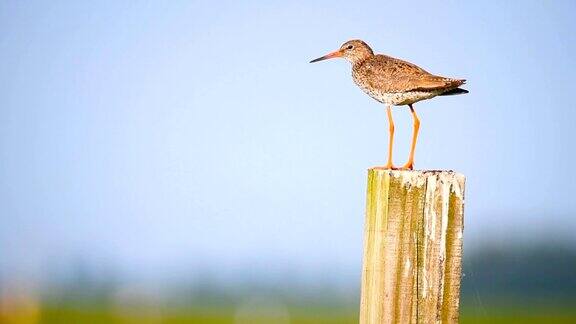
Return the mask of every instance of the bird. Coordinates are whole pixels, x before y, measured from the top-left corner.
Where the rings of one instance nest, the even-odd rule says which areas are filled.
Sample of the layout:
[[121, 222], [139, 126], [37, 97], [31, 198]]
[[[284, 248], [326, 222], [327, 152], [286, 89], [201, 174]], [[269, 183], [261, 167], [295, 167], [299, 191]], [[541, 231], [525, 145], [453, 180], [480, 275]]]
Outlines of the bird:
[[[375, 54], [369, 45], [360, 39], [353, 39], [342, 44], [338, 50], [310, 61], [312, 63], [334, 58], [343, 58], [352, 64], [352, 78], [358, 87], [375, 100], [386, 105], [389, 130], [388, 161], [386, 165], [381, 167], [375, 167], [376, 169], [397, 170], [414, 170], [414, 156], [420, 125], [420, 121], [414, 109], [413, 105], [417, 102], [439, 96], [466, 94], [467, 90], [460, 88], [467, 81], [463, 79], [449, 78], [432, 74], [412, 63], [383, 54]], [[408, 105], [413, 119], [413, 128], [411, 145], [408, 160], [403, 166], [397, 167], [393, 165], [392, 153], [395, 127], [392, 114], [392, 107]]]

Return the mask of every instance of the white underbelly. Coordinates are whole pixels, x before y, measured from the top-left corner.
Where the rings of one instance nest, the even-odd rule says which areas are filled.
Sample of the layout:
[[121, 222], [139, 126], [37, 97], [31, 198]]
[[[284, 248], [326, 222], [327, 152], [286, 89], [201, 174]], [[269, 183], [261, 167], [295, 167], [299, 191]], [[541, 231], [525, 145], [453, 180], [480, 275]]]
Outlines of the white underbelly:
[[371, 91], [367, 89], [363, 89], [366, 93], [376, 100], [383, 103], [387, 105], [405, 105], [412, 104], [419, 101], [432, 98], [436, 96], [442, 92], [438, 91], [413, 91], [405, 92], [387, 93], [383, 93], [376, 91]]

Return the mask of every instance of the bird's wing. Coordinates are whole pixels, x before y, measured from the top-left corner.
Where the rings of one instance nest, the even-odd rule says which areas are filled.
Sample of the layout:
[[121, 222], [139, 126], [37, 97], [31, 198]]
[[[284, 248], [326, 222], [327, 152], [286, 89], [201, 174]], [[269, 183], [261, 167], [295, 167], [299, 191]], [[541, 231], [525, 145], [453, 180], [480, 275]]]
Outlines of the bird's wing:
[[405, 91], [426, 91], [443, 90], [447, 90], [455, 88], [465, 83], [465, 80], [457, 79], [453, 79], [439, 76], [431, 75], [409, 75], [411, 76], [400, 77], [401, 80], [405, 80], [407, 86]]
[[452, 79], [434, 75], [411, 63], [391, 57], [383, 55], [376, 55], [370, 62], [366, 62], [361, 68], [372, 86], [383, 92], [388, 93], [412, 91], [429, 91], [454, 88], [463, 84], [465, 80]]

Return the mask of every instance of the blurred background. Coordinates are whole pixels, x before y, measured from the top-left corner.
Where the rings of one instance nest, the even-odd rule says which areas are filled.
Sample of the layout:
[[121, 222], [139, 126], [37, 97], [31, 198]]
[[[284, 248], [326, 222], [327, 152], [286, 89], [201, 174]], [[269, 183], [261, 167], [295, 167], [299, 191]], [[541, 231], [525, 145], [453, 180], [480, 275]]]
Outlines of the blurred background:
[[[574, 125], [576, 111], [573, 99], [576, 49], [576, 1], [409, 2], [293, 1], [279, 4], [259, 1], [1, 1], [0, 14], [0, 323], [355, 323], [358, 314], [367, 167], [385, 164], [388, 134], [385, 108], [353, 85], [348, 62], [335, 60], [310, 65], [307, 61], [337, 49], [347, 39], [362, 38], [376, 51], [414, 62], [432, 73], [468, 79], [469, 95], [438, 98], [414, 105], [422, 122], [416, 157], [417, 169], [453, 169], [467, 175], [463, 282], [461, 303], [463, 323], [567, 323], [576, 321], [576, 225]], [[412, 124], [407, 108], [395, 108], [397, 165], [406, 162]]]

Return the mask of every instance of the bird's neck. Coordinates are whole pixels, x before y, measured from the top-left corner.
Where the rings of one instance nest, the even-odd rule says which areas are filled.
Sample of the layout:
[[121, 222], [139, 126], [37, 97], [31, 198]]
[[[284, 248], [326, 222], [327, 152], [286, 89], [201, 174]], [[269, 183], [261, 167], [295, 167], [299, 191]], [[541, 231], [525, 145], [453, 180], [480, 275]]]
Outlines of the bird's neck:
[[363, 65], [367, 60], [371, 58], [371, 56], [362, 56], [364, 57], [359, 57], [354, 60], [351, 62], [353, 67], [355, 67]]

